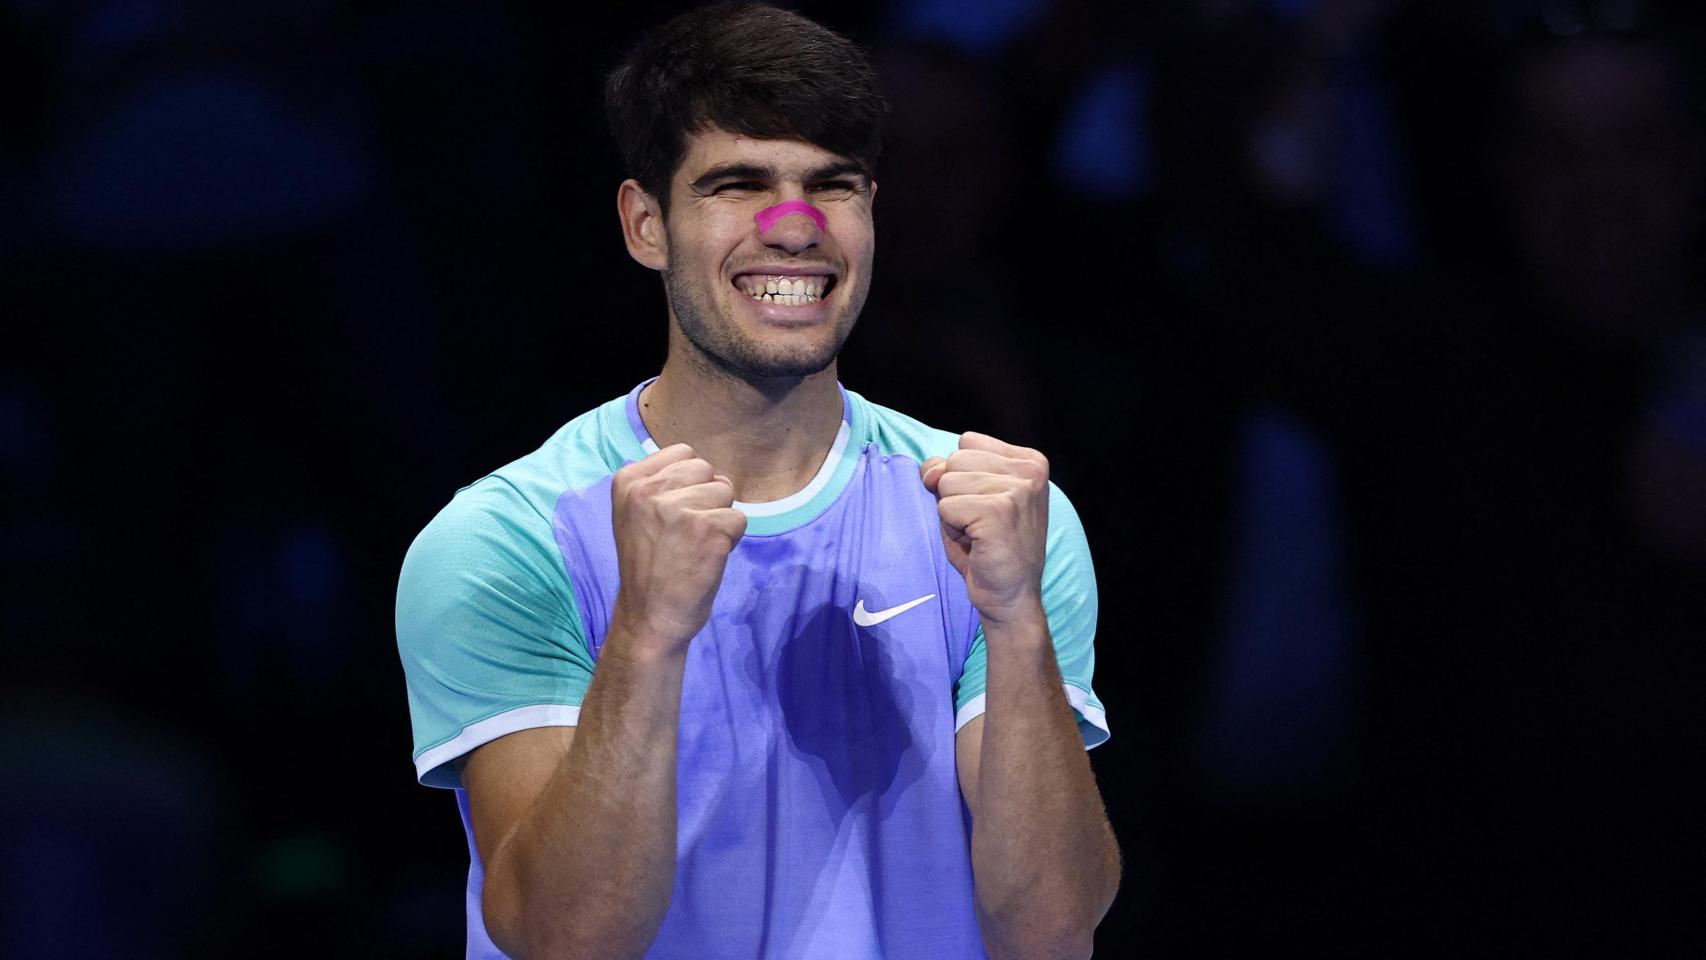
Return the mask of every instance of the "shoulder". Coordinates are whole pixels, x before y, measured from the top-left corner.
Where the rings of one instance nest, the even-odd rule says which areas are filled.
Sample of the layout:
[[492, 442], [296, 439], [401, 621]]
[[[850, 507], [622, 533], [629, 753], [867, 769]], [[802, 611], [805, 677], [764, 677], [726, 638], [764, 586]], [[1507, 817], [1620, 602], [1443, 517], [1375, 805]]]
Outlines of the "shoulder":
[[425, 600], [454, 583], [519, 575], [535, 580], [555, 581], [558, 567], [552, 523], [558, 502], [565, 493], [595, 486], [623, 465], [623, 453], [609, 422], [612, 404], [605, 404], [566, 423], [537, 449], [458, 489], [413, 541], [404, 560], [399, 599], [402, 604], [413, 598]]
[[874, 444], [883, 454], [907, 456], [921, 462], [933, 456], [947, 456], [959, 448], [959, 434], [930, 426], [912, 417], [868, 400], [850, 389], [847, 394], [854, 413], [855, 426], [861, 433], [856, 439], [862, 444]]
[[644, 455], [627, 422], [625, 398], [618, 397], [576, 417], [559, 428], [536, 450], [507, 464], [457, 492], [459, 496], [487, 487], [486, 496], [472, 506], [493, 505], [508, 500], [496, 487], [508, 487], [520, 498], [548, 512], [562, 492], [593, 487], [628, 462]]
[[543, 519], [548, 525], [557, 500], [566, 492], [593, 487], [642, 452], [627, 430], [622, 398], [617, 398], [570, 420], [552, 434], [539, 448], [482, 476], [455, 491], [450, 501], [427, 526], [422, 535], [450, 536], [498, 532]]
[[[849, 389], [848, 394], [863, 434], [861, 442], [874, 444], [885, 454], [909, 456], [921, 461], [933, 456], [948, 456], [959, 448], [960, 434], [931, 426], [917, 419], [871, 401]], [[1080, 528], [1077, 514], [1066, 494], [1051, 479], [1050, 486], [1050, 500], [1051, 516], [1058, 515], [1067, 526]]]

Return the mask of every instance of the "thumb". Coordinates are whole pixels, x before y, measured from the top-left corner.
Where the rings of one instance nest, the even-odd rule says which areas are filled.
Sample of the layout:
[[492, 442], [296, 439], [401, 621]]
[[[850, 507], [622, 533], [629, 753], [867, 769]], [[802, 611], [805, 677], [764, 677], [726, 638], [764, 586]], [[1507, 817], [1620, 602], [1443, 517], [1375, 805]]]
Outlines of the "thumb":
[[927, 459], [921, 466], [921, 479], [928, 490], [933, 494], [937, 492], [940, 477], [946, 470], [946, 458], [936, 456]]
[[952, 567], [964, 577], [970, 575], [968, 570], [972, 541], [965, 531], [951, 527], [944, 522], [939, 525], [946, 557]]

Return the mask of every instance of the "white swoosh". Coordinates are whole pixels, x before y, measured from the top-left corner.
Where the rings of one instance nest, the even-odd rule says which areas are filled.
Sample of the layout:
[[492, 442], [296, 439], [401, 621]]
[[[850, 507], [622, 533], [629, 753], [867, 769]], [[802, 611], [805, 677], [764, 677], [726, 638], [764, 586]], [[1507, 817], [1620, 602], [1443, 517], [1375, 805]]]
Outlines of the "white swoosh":
[[853, 619], [856, 625], [863, 627], [869, 627], [879, 624], [919, 605], [935, 597], [933, 593], [890, 608], [872, 613], [866, 611], [863, 599], [858, 601], [853, 612]]

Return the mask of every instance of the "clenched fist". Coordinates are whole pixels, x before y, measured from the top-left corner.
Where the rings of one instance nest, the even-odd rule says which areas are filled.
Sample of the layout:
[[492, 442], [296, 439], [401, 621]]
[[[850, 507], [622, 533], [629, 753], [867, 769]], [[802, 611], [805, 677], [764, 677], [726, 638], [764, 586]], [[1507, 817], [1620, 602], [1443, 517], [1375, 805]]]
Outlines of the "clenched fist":
[[937, 497], [941, 531], [948, 558], [965, 579], [970, 599], [986, 623], [1000, 624], [1042, 614], [1041, 579], [1046, 549], [1049, 492], [1047, 459], [1035, 450], [1018, 447], [983, 434], [968, 432], [961, 436], [959, 450], [946, 458], [932, 457], [921, 466], [923, 483]]
[[675, 444], [617, 471], [612, 481], [612, 519], [621, 584], [612, 615], [612, 634], [619, 629], [666, 652], [684, 649], [709, 618], [729, 554], [744, 534], [747, 518], [732, 506], [735, 487], [685, 444]]

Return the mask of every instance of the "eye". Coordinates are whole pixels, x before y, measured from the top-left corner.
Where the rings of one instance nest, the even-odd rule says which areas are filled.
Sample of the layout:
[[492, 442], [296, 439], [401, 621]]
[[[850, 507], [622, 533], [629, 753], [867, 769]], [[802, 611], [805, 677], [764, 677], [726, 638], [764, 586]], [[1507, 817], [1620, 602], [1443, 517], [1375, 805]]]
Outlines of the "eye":
[[741, 194], [759, 191], [763, 189], [762, 185], [754, 181], [731, 181], [717, 186], [713, 191], [718, 194]]
[[859, 185], [856, 181], [849, 179], [837, 179], [813, 184], [811, 190], [816, 194], [833, 197], [850, 196], [858, 191]]

